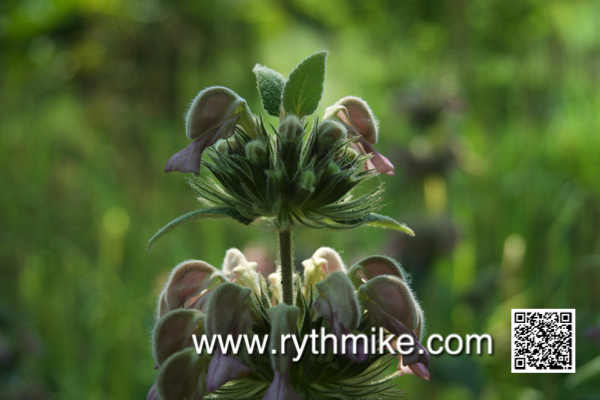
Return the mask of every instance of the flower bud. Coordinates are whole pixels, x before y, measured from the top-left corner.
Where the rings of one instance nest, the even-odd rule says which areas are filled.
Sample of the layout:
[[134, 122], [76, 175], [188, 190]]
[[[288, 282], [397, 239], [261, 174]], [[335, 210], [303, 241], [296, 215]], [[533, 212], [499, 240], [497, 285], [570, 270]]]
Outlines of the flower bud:
[[299, 186], [303, 189], [309, 192], [314, 192], [315, 187], [317, 183], [317, 179], [313, 171], [309, 169], [304, 171], [303, 171], [300, 177], [299, 182]]
[[238, 285], [249, 288], [260, 297], [260, 282], [259, 275], [256, 270], [258, 264], [254, 262], [248, 262], [243, 254], [238, 249], [232, 248], [227, 251], [224, 261], [222, 269], [223, 272], [230, 281]]
[[325, 151], [346, 138], [347, 132], [346, 128], [340, 123], [336, 121], [332, 120], [325, 120], [319, 125], [318, 130], [318, 148], [319, 152]]
[[149, 391], [148, 395], [146, 400], [161, 400], [156, 390], [156, 383], [154, 383]]
[[272, 304], [276, 304], [280, 302], [282, 298], [281, 271], [277, 271], [274, 273], [269, 274], [268, 279], [271, 285], [271, 290], [273, 298], [272, 299]]
[[297, 117], [293, 115], [288, 115], [280, 124], [278, 130], [279, 134], [284, 142], [285, 141], [291, 142], [301, 137], [304, 133], [304, 128]]
[[337, 165], [334, 161], [330, 161], [326, 169], [325, 174], [327, 176], [335, 174], [340, 172], [340, 168], [338, 164]]
[[248, 142], [246, 145], [245, 150], [246, 157], [251, 163], [256, 164], [262, 164], [266, 162], [268, 158], [266, 147], [260, 139], [259, 139]]
[[269, 352], [271, 359], [271, 363], [274, 373], [274, 378], [262, 400], [301, 400], [290, 382], [289, 373], [290, 365], [294, 356], [294, 348], [290, 340], [286, 341], [285, 354], [281, 354], [282, 347], [281, 344], [284, 335], [297, 335], [297, 322], [300, 311], [298, 307], [281, 303], [268, 309], [267, 312], [271, 322], [271, 327], [269, 348]]
[[350, 147], [344, 147], [339, 150], [336, 154], [336, 158], [341, 158], [346, 157], [346, 158], [349, 162], [353, 162], [359, 157], [359, 153], [354, 149]]
[[400, 360], [398, 366], [399, 375], [401, 376], [405, 374], [414, 374], [419, 378], [429, 380], [430, 375], [426, 367], [421, 363], [417, 363], [409, 365], [403, 365], [403, 361], [402, 356], [398, 356]]
[[229, 145], [228, 140], [224, 139], [219, 139], [215, 144], [214, 146], [216, 150], [220, 153], [224, 155], [228, 155], [229, 153]]
[[317, 283], [323, 280], [332, 273], [336, 271], [345, 272], [345, 267], [338, 253], [330, 247], [321, 247], [315, 252], [311, 258], [302, 262], [304, 269], [304, 295], [308, 298], [310, 293], [309, 290]]

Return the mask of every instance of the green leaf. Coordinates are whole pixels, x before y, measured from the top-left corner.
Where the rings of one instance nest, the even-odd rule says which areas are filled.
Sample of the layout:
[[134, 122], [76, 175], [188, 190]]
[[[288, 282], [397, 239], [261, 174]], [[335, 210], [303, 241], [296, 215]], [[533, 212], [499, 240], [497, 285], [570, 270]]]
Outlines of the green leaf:
[[157, 232], [149, 241], [147, 250], [149, 251], [155, 242], [164, 235], [176, 228], [182, 225], [204, 219], [213, 219], [232, 218], [246, 225], [250, 224], [253, 220], [244, 217], [233, 207], [222, 207], [214, 207], [206, 208], [194, 211], [181, 216], [172, 221]]
[[374, 213], [370, 213], [365, 216], [353, 219], [333, 219], [333, 218], [324, 220], [324, 224], [331, 229], [349, 229], [364, 225], [381, 228], [392, 229], [407, 233], [411, 236], [415, 236], [414, 232], [404, 224], [402, 224], [391, 218], [386, 216]]
[[323, 91], [323, 85], [325, 77], [325, 62], [328, 54], [327, 51], [320, 51], [304, 59], [291, 73], [283, 91], [283, 104], [284, 110], [291, 114], [297, 115], [298, 119], [315, 112], [320, 101]]
[[268, 114], [276, 117], [280, 117], [280, 111], [282, 96], [285, 84], [285, 78], [278, 72], [264, 66], [256, 64], [253, 71], [257, 77], [257, 85], [264, 109], [266, 110]]
[[373, 227], [385, 228], [388, 229], [392, 229], [406, 233], [411, 236], [415, 236], [415, 233], [410, 228], [403, 224], [387, 216], [371, 213], [365, 218], [369, 221], [365, 224]]

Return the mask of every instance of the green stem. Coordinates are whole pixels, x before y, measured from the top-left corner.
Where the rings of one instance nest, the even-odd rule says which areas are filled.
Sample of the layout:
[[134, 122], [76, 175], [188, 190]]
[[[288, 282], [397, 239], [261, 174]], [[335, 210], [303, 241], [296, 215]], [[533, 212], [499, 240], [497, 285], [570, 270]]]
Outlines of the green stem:
[[281, 280], [283, 295], [283, 302], [290, 305], [293, 305], [293, 270], [294, 272], [293, 263], [292, 238], [291, 230], [279, 230], [279, 258], [281, 269]]

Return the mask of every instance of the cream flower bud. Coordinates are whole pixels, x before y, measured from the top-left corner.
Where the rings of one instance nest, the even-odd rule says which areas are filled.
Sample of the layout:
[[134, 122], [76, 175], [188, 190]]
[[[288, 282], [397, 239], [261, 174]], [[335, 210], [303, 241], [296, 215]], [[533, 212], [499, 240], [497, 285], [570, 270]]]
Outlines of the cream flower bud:
[[345, 268], [340, 256], [334, 249], [327, 247], [321, 247], [315, 252], [311, 258], [302, 262], [304, 269], [304, 295], [308, 298], [310, 293], [309, 290], [317, 283], [323, 280], [332, 273], [336, 271], [345, 272]]
[[229, 278], [233, 283], [249, 288], [260, 297], [260, 282], [259, 275], [256, 270], [257, 266], [256, 262], [248, 262], [242, 252], [237, 249], [233, 248], [227, 251], [223, 265], [222, 270], [226, 277]]

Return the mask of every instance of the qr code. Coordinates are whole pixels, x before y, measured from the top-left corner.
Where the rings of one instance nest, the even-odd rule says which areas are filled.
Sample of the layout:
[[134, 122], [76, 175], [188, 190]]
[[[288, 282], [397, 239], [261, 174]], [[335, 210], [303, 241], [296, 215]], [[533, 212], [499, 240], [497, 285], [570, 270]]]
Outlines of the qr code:
[[511, 349], [512, 373], [575, 373], [575, 309], [512, 309], [512, 344]]

